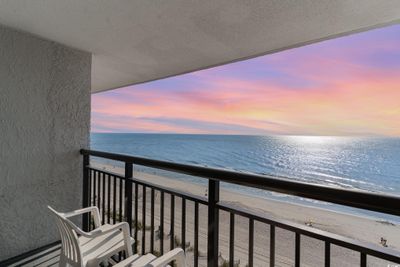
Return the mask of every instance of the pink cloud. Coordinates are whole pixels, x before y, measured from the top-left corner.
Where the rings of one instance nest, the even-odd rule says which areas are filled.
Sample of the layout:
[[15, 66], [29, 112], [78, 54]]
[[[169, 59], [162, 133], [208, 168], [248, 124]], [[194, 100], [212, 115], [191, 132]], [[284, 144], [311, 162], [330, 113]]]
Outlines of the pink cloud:
[[[364, 38], [358, 37], [365, 45], [352, 40], [347, 47], [344, 39], [336, 43], [340, 50], [327, 42], [259, 58], [254, 60], [202, 71], [186, 75], [185, 79], [170, 78], [168, 83], [163, 81], [124, 88], [115, 91], [92, 95], [93, 131], [166, 132], [191, 133], [242, 133], [247, 130], [252, 134], [266, 133], [332, 135], [367, 134], [400, 136], [400, 67], [392, 57], [400, 56], [400, 38], [389, 41], [382, 40], [366, 42]], [[205, 128], [195, 127], [196, 121]], [[237, 125], [237, 132], [229, 125]], [[155, 119], [151, 120], [139, 119], [144, 117]], [[226, 126], [217, 128], [217, 123]]]

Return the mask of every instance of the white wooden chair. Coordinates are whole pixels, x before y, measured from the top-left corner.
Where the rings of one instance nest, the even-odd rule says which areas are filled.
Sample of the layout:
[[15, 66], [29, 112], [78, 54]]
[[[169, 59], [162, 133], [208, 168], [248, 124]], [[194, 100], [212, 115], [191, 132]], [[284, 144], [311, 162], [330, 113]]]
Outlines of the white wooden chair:
[[[62, 245], [60, 257], [59, 266], [63, 267], [68, 265], [79, 267], [88, 267], [97, 266], [102, 262], [106, 262], [112, 256], [120, 252], [125, 251], [127, 257], [132, 256], [132, 246], [133, 240], [130, 236], [130, 232], [129, 225], [125, 222], [118, 223], [114, 225], [105, 224], [101, 226], [99, 211], [97, 207], [90, 207], [66, 213], [60, 213], [48, 206], [56, 218], [57, 225], [61, 238]], [[90, 212], [94, 219], [95, 229], [89, 232], [83, 231], [71, 221], [68, 218], [79, 215]]]

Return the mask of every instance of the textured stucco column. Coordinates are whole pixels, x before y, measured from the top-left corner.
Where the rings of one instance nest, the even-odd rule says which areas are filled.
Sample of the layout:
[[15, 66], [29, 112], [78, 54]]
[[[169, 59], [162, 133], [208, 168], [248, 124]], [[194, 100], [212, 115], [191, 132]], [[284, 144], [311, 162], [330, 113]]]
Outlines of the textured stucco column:
[[0, 261], [58, 240], [55, 224], [46, 207], [50, 205], [61, 212], [81, 207], [82, 161], [78, 149], [88, 147], [90, 122], [90, 91], [91, 57], [89, 53], [80, 51], [24, 33], [0, 26]]

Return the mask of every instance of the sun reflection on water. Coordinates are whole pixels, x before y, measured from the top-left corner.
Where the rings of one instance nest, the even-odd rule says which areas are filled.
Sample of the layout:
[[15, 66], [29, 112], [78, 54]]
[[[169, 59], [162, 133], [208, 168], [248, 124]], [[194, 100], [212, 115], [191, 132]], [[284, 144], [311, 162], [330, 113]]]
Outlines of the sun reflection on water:
[[341, 143], [348, 141], [352, 138], [348, 137], [327, 136], [305, 136], [299, 135], [297, 136], [285, 136], [286, 140], [292, 143], [295, 143], [299, 145], [311, 144], [320, 145], [325, 145]]

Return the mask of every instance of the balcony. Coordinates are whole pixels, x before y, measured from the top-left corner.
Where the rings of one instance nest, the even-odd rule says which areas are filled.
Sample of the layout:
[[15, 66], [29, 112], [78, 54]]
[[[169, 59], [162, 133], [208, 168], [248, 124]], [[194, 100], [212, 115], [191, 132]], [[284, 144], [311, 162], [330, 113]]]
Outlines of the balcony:
[[[312, 226], [275, 218], [250, 208], [220, 199], [220, 186], [221, 182], [276, 192], [363, 209], [399, 216], [400, 212], [399, 208], [400, 198], [393, 196], [346, 190], [302, 183], [265, 176], [194, 166], [89, 150], [81, 150], [84, 165], [83, 174], [83, 207], [94, 205], [99, 208], [103, 223], [114, 223], [126, 220], [131, 227], [131, 233], [136, 242], [133, 249], [135, 253], [144, 254], [150, 252], [158, 256], [178, 246], [186, 250], [189, 266], [352, 266], [395, 266], [400, 263], [400, 252], [392, 249], [342, 236], [318, 229]], [[192, 193], [163, 185], [141, 178], [134, 170], [134, 166], [142, 166], [171, 172], [177, 175], [191, 175], [205, 180], [207, 185], [206, 196]], [[60, 247], [58, 242], [3, 262], [0, 266], [56, 266]], [[114, 162], [117, 167], [113, 169], [96, 166], [92, 158]], [[82, 224], [85, 230], [91, 230], [93, 221], [88, 216], [84, 216]], [[118, 255], [114, 261], [120, 260], [124, 255]], [[287, 250], [277, 249], [283, 245]]]
[[[163, 253], [176, 246], [182, 246], [186, 251], [190, 265], [197, 266], [367, 266], [386, 266], [387, 262], [399, 263], [399, 252], [379, 245], [378, 240], [373, 244], [324, 231], [318, 227], [271, 216], [266, 206], [262, 209], [241, 205], [233, 198], [225, 200], [223, 186], [227, 184], [286, 194], [399, 216], [400, 201], [397, 197], [342, 190], [280, 180], [272, 177], [199, 167], [94, 151], [82, 150], [83, 166], [79, 149], [90, 147], [91, 94], [146, 82], [251, 58], [400, 22], [400, 1], [392, 1], [317, 1], [204, 1], [188, 4], [183, 1], [118, 1], [58, 1], [0, 1], [0, 8], [0, 230], [0, 266], [57, 266], [60, 246], [55, 224], [45, 208], [48, 204], [65, 211], [96, 204], [101, 210], [103, 222], [113, 223], [124, 220], [130, 224], [138, 253]], [[140, 176], [136, 169], [141, 167], [167, 171], [172, 175], [197, 177], [204, 188], [196, 193], [184, 187], [179, 188]], [[105, 168], [95, 164], [94, 158], [118, 167]], [[82, 226], [87, 230], [91, 229], [91, 218], [84, 217]], [[393, 247], [390, 239], [389, 248], [400, 249], [399, 240]], [[337, 255], [345, 255], [344, 260], [338, 260]], [[286, 214], [298, 212], [285, 210]]]

